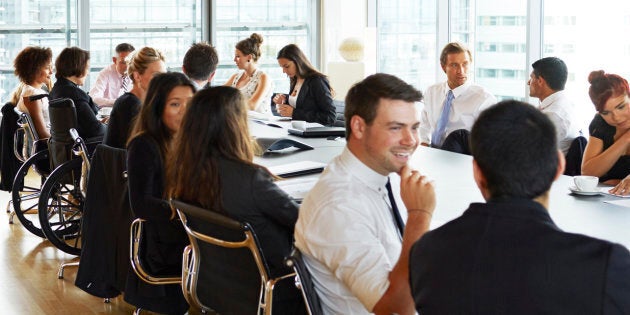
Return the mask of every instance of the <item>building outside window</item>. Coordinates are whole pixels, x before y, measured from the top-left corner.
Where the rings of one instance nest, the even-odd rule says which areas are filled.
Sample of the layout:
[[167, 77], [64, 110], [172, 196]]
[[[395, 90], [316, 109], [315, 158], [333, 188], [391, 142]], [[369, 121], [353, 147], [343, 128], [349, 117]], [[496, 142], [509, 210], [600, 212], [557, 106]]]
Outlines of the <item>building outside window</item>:
[[286, 93], [289, 89], [289, 80], [283, 73], [276, 60], [277, 52], [287, 44], [297, 44], [304, 52], [312, 63], [318, 68], [317, 43], [312, 40], [317, 38], [318, 28], [316, 23], [318, 18], [314, 13], [318, 11], [320, 1], [296, 0], [213, 0], [215, 15], [211, 28], [213, 41], [216, 45], [219, 56], [219, 66], [213, 84], [224, 84], [230, 76], [238, 70], [234, 62], [235, 46], [238, 41], [248, 38], [253, 32], [263, 35], [262, 54], [259, 64], [260, 68], [273, 78], [273, 91]]
[[[13, 73], [13, 60], [19, 51], [29, 45], [52, 47], [54, 60], [64, 47], [77, 46], [91, 51], [90, 76], [84, 88], [87, 92], [90, 86], [96, 79], [96, 75], [102, 68], [111, 64], [115, 46], [122, 42], [127, 42], [138, 48], [150, 46], [161, 50], [166, 57], [167, 68], [171, 71], [180, 71], [184, 54], [193, 43], [209, 38], [218, 51], [220, 63], [214, 84], [223, 84], [231, 74], [237, 70], [232, 60], [236, 42], [247, 37], [254, 31], [264, 35], [263, 52], [261, 66], [273, 79], [277, 91], [287, 91], [289, 82], [275, 60], [278, 49], [289, 43], [298, 44], [317, 67], [319, 61], [317, 35], [319, 27], [317, 23], [320, 0], [164, 0], [140, 1], [118, 0], [0, 0], [0, 104], [5, 102], [19, 82]], [[204, 34], [208, 29], [213, 34]]]

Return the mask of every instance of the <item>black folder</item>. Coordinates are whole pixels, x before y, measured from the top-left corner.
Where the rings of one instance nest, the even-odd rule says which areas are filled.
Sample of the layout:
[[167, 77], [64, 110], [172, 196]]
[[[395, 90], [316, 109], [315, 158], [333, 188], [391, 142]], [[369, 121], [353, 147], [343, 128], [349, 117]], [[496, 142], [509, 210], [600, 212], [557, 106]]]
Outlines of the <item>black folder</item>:
[[289, 134], [290, 134], [302, 137], [317, 137], [340, 136], [345, 136], [345, 127], [311, 127], [304, 130], [302, 130], [291, 128], [288, 129]]

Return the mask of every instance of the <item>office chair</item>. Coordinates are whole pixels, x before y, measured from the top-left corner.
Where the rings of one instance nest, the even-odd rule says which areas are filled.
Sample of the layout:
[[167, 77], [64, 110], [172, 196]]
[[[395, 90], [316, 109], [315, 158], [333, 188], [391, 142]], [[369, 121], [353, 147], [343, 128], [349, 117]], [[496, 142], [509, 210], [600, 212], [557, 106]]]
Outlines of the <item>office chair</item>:
[[289, 256], [286, 257], [285, 264], [290, 267], [295, 271], [295, 286], [300, 290], [306, 306], [308, 315], [322, 315], [323, 313], [321, 307], [320, 300], [315, 289], [311, 276], [304, 263], [301, 252], [296, 248], [294, 248]]
[[176, 210], [192, 243], [185, 249], [183, 268], [183, 286], [184, 294], [190, 305], [206, 312], [213, 310], [221, 314], [272, 314], [273, 288], [278, 281], [295, 276], [295, 272], [271, 279], [269, 269], [252, 227], [247, 223], [236, 221], [221, 214], [176, 200], [171, 200], [171, 204]]

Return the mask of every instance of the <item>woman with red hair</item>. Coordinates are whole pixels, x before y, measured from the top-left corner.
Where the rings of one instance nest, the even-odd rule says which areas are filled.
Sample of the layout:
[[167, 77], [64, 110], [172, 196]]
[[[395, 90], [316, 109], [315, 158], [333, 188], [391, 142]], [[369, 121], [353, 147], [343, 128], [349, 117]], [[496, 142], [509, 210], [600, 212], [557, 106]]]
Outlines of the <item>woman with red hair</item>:
[[589, 95], [598, 113], [596, 114], [589, 127], [590, 137], [584, 153], [582, 167], [582, 175], [598, 176], [601, 183], [617, 185], [610, 192], [615, 194], [624, 195], [630, 194], [630, 169], [630, 90], [627, 80], [618, 75], [606, 73], [601, 70], [591, 72], [589, 76], [590, 87]]

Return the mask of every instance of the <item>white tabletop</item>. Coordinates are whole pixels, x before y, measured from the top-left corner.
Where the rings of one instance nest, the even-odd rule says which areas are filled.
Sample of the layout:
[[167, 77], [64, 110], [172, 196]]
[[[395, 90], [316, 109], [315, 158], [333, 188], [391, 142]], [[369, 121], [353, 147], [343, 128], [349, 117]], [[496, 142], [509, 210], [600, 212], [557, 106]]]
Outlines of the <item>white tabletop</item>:
[[[621, 198], [607, 195], [583, 196], [571, 194], [569, 187], [573, 185], [572, 177], [562, 175], [552, 186], [550, 197], [550, 214], [555, 223], [564, 231], [584, 234], [622, 244], [630, 248], [630, 208], [605, 203], [604, 200], [613, 200]], [[437, 227], [461, 215], [468, 207], [471, 202], [485, 202], [475, 183], [472, 174], [472, 157], [465, 155], [419, 146], [410, 163], [414, 167], [434, 180], [436, 191], [437, 204], [431, 228]], [[250, 129], [253, 135], [273, 136], [293, 138], [313, 146], [314, 150], [301, 151], [285, 154], [273, 154], [255, 158], [255, 162], [265, 166], [269, 166], [307, 160], [327, 163], [340, 153], [345, 145], [345, 139], [331, 140], [324, 138], [301, 138], [288, 135], [285, 128], [274, 128], [251, 122]], [[394, 173], [392, 180], [394, 190], [399, 190], [399, 181]]]

